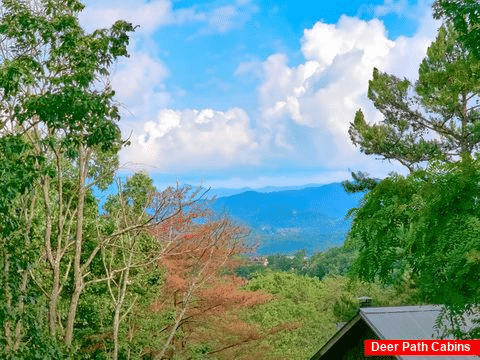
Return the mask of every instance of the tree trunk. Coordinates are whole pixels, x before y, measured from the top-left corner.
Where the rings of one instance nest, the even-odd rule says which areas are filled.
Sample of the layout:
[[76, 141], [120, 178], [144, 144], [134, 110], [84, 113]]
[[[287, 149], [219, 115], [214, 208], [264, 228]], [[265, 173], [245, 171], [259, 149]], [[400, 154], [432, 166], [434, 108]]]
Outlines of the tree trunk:
[[78, 195], [77, 216], [74, 261], [74, 291], [71, 298], [66, 327], [65, 338], [65, 343], [67, 346], [71, 346], [73, 338], [74, 323], [79, 299], [84, 287], [83, 273], [81, 263], [81, 259], [83, 240], [84, 201], [85, 199], [85, 184], [87, 169], [88, 157], [83, 146], [80, 146], [78, 163], [79, 167], [78, 184]]
[[[11, 314], [12, 298], [11, 292], [10, 290], [8, 278], [9, 278], [9, 255], [5, 249], [4, 249], [3, 253], [4, 257], [4, 275], [6, 279], [4, 283], [4, 290], [3, 288], [5, 294], [7, 311]], [[11, 320], [6, 320], [4, 326], [5, 336], [7, 345], [7, 349], [10, 349], [12, 345], [11, 324]]]
[[113, 324], [113, 331], [114, 349], [113, 360], [117, 360], [118, 359], [119, 345], [118, 337], [120, 324], [120, 307], [116, 306], [114, 315]]
[[60, 292], [60, 272], [59, 263], [56, 259], [52, 265], [53, 275], [53, 279], [52, 288], [50, 293], [49, 306], [49, 322], [50, 336], [55, 337], [56, 336], [57, 322], [58, 315], [57, 310], [58, 297]]
[[177, 317], [167, 340], [164, 345], [161, 352], [155, 356], [154, 360], [160, 360], [164, 359], [165, 354], [172, 341], [173, 340], [177, 330], [181, 323], [184, 317], [186, 312], [189, 305], [190, 298], [192, 295], [196, 286], [195, 282], [191, 286], [186, 295], [184, 296], [182, 309], [180, 313]]
[[50, 336], [55, 337], [57, 324], [56, 322], [57, 316], [57, 308], [56, 308], [58, 297], [56, 289], [59, 284], [59, 278], [57, 260], [52, 251], [51, 237], [52, 235], [52, 219], [50, 199], [50, 183], [48, 178], [46, 175], [43, 179], [42, 184], [43, 195], [45, 215], [45, 230], [44, 239], [47, 258], [53, 272], [52, 287], [50, 294], [48, 319]]
[[[29, 282], [30, 275], [28, 269], [23, 269], [22, 276], [20, 291], [20, 298], [17, 307], [17, 311], [19, 318], [16, 324], [15, 331], [15, 342], [13, 346], [13, 350], [17, 352], [20, 347], [23, 336], [22, 332], [23, 330], [23, 319], [25, 304], [25, 298]], [[30, 246], [31, 244], [30, 236], [30, 232], [33, 221], [35, 210], [35, 206], [37, 198], [35, 190], [34, 190], [31, 198], [29, 210], [25, 212], [25, 217], [27, 220], [24, 237], [25, 235], [25, 245]]]
[[15, 342], [13, 346], [13, 350], [17, 352], [20, 347], [21, 341], [23, 336], [22, 333], [23, 326], [22, 325], [22, 316], [24, 311], [25, 301], [25, 295], [28, 285], [29, 274], [27, 270], [23, 270], [22, 277], [22, 281], [20, 289], [20, 297], [18, 305], [17, 311], [19, 315], [19, 319], [16, 324], [15, 333]]
[[80, 285], [80, 287], [75, 284], [75, 290], [73, 294], [72, 295], [70, 306], [68, 314], [66, 330], [65, 335], [65, 343], [67, 346], [71, 346], [73, 338], [73, 331], [76, 314], [78, 303], [81, 293], [83, 289]]
[[113, 359], [116, 360], [118, 359], [119, 343], [118, 337], [121, 319], [120, 314], [123, 305], [125, 300], [126, 290], [127, 285], [129, 280], [129, 272], [131, 264], [131, 260], [133, 252], [133, 249], [129, 254], [129, 260], [124, 274], [122, 278], [121, 288], [119, 289], [118, 299], [115, 304], [115, 310], [113, 322], [113, 327], [114, 349], [114, 355]]

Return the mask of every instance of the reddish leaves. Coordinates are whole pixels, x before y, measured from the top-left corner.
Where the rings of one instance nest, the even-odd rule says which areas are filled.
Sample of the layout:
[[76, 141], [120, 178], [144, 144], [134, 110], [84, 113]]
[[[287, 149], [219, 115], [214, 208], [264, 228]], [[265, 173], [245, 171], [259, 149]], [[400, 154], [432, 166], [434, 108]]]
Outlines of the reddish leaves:
[[175, 320], [164, 330], [170, 334], [162, 351], [157, 354], [157, 358], [169, 358], [174, 354], [186, 351], [191, 344], [207, 344], [208, 353], [219, 353], [263, 337], [257, 325], [245, 323], [240, 317], [241, 309], [252, 307], [270, 301], [272, 296], [259, 292], [240, 290], [245, 281], [229, 274], [234, 267], [238, 266], [238, 255], [243, 254], [249, 250], [245, 243], [246, 230], [225, 217], [215, 218], [204, 204], [196, 204], [182, 210], [154, 228], [151, 233], [165, 246], [161, 263], [166, 269], [165, 284], [162, 299], [151, 307], [156, 311], [175, 309]]

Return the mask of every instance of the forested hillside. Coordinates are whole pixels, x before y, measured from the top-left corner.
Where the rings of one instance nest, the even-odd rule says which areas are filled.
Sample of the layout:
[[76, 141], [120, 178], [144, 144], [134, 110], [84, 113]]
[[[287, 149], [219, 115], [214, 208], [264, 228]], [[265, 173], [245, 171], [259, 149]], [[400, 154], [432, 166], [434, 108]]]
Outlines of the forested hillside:
[[304, 249], [310, 254], [314, 252], [343, 244], [352, 221], [346, 218], [348, 211], [352, 208], [357, 207], [363, 193], [347, 194], [340, 183], [295, 190], [288, 190], [265, 193], [250, 191], [226, 197], [220, 197], [211, 206], [218, 212], [225, 212], [251, 229], [253, 237], [257, 238], [259, 243], [258, 253], [263, 255], [275, 253], [291, 253]]

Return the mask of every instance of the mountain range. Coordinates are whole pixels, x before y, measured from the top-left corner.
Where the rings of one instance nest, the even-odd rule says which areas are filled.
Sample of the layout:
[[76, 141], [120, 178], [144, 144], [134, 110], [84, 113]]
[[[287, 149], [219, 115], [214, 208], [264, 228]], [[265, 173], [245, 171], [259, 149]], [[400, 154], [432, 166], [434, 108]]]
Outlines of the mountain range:
[[[207, 193], [207, 197], [217, 196], [212, 205], [213, 210], [219, 213], [225, 212], [238, 222], [248, 227], [251, 231], [251, 239], [258, 243], [258, 255], [266, 255], [276, 253], [291, 254], [300, 250], [305, 250], [309, 254], [343, 244], [351, 224], [351, 219], [344, 218], [348, 211], [357, 206], [364, 193], [350, 194], [346, 193], [339, 182], [325, 185], [314, 184], [301, 186], [273, 187], [271, 186], [257, 189], [243, 188], [239, 189], [223, 188], [210, 189]], [[102, 207], [108, 195], [116, 193], [116, 185], [112, 185], [104, 192], [94, 188], [94, 194], [99, 200], [99, 209], [102, 213]]]
[[213, 210], [227, 213], [235, 220], [251, 229], [251, 238], [258, 240], [259, 246], [257, 253], [261, 255], [276, 253], [284, 253], [289, 254], [304, 249], [309, 254], [318, 251], [324, 250], [329, 247], [341, 245], [344, 241], [351, 224], [351, 219], [345, 218], [348, 211], [357, 206], [364, 194], [347, 194], [340, 183], [334, 183], [321, 186], [291, 188], [287, 190], [272, 188], [242, 191], [244, 189], [217, 189], [212, 191], [213, 194], [229, 193], [233, 195], [219, 197], [212, 205]]

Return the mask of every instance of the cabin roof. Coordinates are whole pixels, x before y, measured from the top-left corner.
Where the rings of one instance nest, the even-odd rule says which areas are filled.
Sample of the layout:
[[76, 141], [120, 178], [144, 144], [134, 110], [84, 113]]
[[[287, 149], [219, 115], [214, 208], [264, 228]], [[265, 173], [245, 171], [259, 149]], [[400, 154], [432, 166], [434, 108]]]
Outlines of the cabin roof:
[[[442, 306], [438, 305], [424, 305], [420, 306], [377, 307], [369, 307], [361, 308], [358, 313], [335, 334], [310, 360], [319, 360], [346, 334], [352, 331], [359, 321], [364, 321], [379, 339], [385, 340], [404, 339], [421, 339], [426, 340], [439, 338], [440, 334], [436, 327], [437, 320], [442, 310]], [[456, 359], [463, 360], [478, 359], [478, 357], [468, 356], [442, 356], [442, 360], [451, 360]], [[405, 360], [420, 360], [425, 359], [425, 357], [409, 356]], [[467, 320], [466, 329], [470, 328], [472, 323]], [[398, 359], [404, 359], [400, 356], [397, 356]]]

